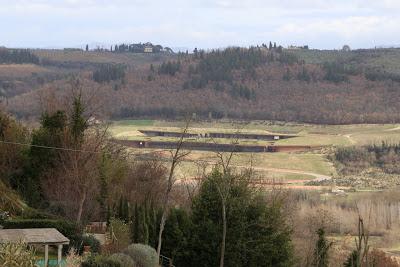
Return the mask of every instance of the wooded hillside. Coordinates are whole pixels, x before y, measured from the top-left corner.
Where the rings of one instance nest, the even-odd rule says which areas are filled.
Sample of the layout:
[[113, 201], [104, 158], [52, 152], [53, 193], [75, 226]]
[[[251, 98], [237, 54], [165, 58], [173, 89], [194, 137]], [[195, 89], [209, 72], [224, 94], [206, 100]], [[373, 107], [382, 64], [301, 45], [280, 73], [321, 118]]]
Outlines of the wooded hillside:
[[[96, 96], [101, 102], [103, 116], [115, 119], [138, 117], [173, 118], [189, 112], [201, 117], [295, 121], [332, 124], [365, 123], [387, 123], [400, 122], [400, 64], [396, 64], [392, 59], [400, 57], [400, 49], [360, 50], [348, 52], [303, 50], [295, 51], [278, 48], [254, 47], [252, 48], [229, 48], [225, 50], [205, 51], [195, 50], [193, 54], [183, 53], [160, 58], [144, 55], [130, 56], [125, 65], [119, 53], [117, 61], [114, 53], [104, 52], [100, 55], [94, 54], [90, 57], [82, 51], [82, 61], [75, 57], [73, 61], [68, 61], [66, 54], [62, 57], [55, 52], [49, 53], [40, 52], [40, 65], [47, 68], [48, 61], [52, 63], [51, 68], [59, 73], [56, 79], [43, 80], [38, 86], [35, 82], [36, 90], [13, 96], [9, 88], [6, 92], [8, 110], [19, 117], [30, 117], [39, 115], [38, 102], [39, 97], [47, 94], [62, 95], [68, 86], [69, 75], [79, 75], [85, 87], [96, 92]], [[120, 74], [107, 73], [108, 69], [114, 73], [117, 67]], [[101, 57], [102, 65], [92, 63], [100, 61], [95, 57]]]

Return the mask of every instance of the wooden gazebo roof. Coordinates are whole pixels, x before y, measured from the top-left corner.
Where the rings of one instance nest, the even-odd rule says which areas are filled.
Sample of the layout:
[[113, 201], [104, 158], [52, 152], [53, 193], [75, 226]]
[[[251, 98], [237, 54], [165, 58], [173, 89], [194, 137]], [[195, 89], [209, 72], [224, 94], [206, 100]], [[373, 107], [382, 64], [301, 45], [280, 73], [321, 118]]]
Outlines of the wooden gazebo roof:
[[6, 243], [10, 242], [13, 243], [17, 242], [22, 241], [28, 244], [33, 244], [56, 245], [65, 245], [69, 244], [69, 239], [60, 233], [57, 229], [53, 228], [35, 228], [31, 229], [4, 229], [0, 230], [0, 243]]

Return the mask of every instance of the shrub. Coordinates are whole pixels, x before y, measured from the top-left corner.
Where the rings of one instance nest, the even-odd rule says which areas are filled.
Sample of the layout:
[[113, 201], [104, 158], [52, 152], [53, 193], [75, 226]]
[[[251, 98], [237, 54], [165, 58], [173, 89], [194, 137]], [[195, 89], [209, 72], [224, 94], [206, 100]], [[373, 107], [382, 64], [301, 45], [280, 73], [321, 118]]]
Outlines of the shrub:
[[117, 253], [112, 255], [108, 258], [115, 262], [117, 262], [119, 263], [121, 267], [134, 267], [138, 266], [131, 257], [125, 254], [121, 253]]
[[9, 212], [0, 210], [0, 225], [1, 225], [6, 221], [7, 221], [10, 215], [9, 216]]
[[390, 267], [396, 267], [400, 266], [397, 262], [395, 258], [396, 257], [392, 257], [384, 252], [380, 250], [374, 249], [369, 253], [368, 254], [368, 262], [372, 264], [372, 266], [377, 266], [377, 267], [381, 266]]
[[28, 247], [25, 243], [22, 242], [18, 243], [10, 243], [0, 244], [0, 266], [8, 266], [13, 267], [11, 266], [30, 267], [36, 267], [35, 260], [35, 254], [33, 249]]
[[128, 255], [136, 262], [138, 267], [157, 267], [159, 263], [159, 261], [156, 250], [155, 249], [147, 245], [141, 244], [133, 244], [124, 250], [124, 253]]
[[80, 267], [81, 265], [81, 257], [76, 253], [78, 252], [74, 249], [72, 248], [70, 249], [69, 250], [66, 259], [66, 266], [69, 267]]
[[110, 233], [112, 240], [113, 244], [117, 245], [116, 246], [116, 251], [120, 251], [128, 246], [131, 241], [130, 237], [131, 235], [130, 230], [130, 226], [123, 221], [118, 219], [111, 219], [110, 222]]
[[81, 245], [79, 248], [79, 254], [82, 254], [84, 246], [90, 246], [90, 249], [92, 253], [99, 253], [100, 251], [101, 245], [99, 241], [92, 235], [83, 235], [81, 239]]
[[82, 263], [81, 267], [121, 267], [120, 263], [104, 256], [98, 255], [92, 255]]

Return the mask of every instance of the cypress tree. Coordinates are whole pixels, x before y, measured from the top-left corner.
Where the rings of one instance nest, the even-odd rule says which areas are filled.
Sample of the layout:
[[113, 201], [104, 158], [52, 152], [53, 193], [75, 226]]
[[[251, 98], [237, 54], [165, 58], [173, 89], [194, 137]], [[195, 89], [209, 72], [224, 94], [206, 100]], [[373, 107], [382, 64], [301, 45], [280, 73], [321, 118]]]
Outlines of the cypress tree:
[[123, 220], [123, 202], [122, 195], [119, 200], [118, 206], [118, 210], [117, 215], [118, 219]]
[[314, 252], [314, 258], [312, 266], [317, 267], [328, 267], [329, 265], [329, 253], [328, 255], [329, 250], [332, 245], [333, 244], [329, 242], [326, 240], [325, 233], [325, 229], [321, 228], [317, 230], [318, 238]]
[[145, 210], [143, 206], [139, 206], [138, 211], [138, 224], [137, 229], [138, 227], [137, 236], [137, 243], [148, 244], [149, 239], [149, 235], [148, 226], [146, 222], [146, 219]]
[[138, 243], [139, 222], [138, 209], [138, 205], [139, 204], [135, 203], [135, 206], [133, 214], [132, 234], [132, 240], [136, 243]]
[[120, 219], [124, 220], [127, 224], [129, 221], [129, 205], [128, 201], [124, 196], [123, 200], [123, 204], [122, 208], [123, 214], [123, 218]]

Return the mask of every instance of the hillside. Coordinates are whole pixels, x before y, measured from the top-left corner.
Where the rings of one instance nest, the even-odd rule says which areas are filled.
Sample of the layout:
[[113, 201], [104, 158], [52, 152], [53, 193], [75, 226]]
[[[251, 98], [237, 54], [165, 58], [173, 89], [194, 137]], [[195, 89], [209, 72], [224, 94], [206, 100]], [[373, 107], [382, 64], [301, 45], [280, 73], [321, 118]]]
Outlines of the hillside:
[[[115, 119], [138, 117], [173, 118], [188, 113], [194, 113], [200, 117], [295, 121], [332, 124], [367, 123], [389, 123], [400, 122], [400, 61], [395, 59], [400, 58], [400, 49], [359, 50], [350, 52], [309, 50], [290, 50], [258, 48], [244, 49], [232, 48], [224, 51], [197, 52], [193, 54], [165, 55], [152, 55], [102, 52], [64, 51], [36, 51], [35, 53], [41, 60], [40, 67], [50, 70], [56, 68], [64, 77], [53, 78], [31, 88], [36, 90], [22, 90], [18, 94], [8, 91], [8, 110], [20, 117], [32, 117], [40, 114], [37, 101], [38, 95], [49, 94], [53, 91], [59, 96], [69, 87], [68, 83], [70, 74], [79, 75], [85, 87], [96, 93], [97, 100], [101, 103], [101, 115]], [[100, 76], [105, 78], [95, 82], [92, 78]], [[118, 68], [123, 68], [123, 73], [119, 74]]]

